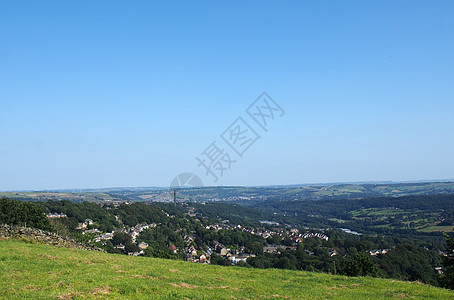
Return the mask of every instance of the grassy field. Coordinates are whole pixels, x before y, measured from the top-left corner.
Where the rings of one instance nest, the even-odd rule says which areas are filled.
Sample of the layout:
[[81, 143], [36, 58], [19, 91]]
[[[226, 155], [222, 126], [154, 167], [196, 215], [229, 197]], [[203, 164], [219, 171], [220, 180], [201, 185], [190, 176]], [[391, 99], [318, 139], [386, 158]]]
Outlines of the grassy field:
[[80, 250], [61, 248], [15, 240], [0, 240], [0, 299], [91, 299], [98, 298], [121, 299], [299, 299], [366, 299], [405, 298], [454, 299], [454, 292], [417, 283], [371, 278], [353, 278], [317, 273], [270, 269], [266, 270], [203, 265], [185, 262], [141, 257], [132, 257]]
[[435, 225], [433, 226], [429, 226], [422, 229], [419, 231], [428, 232], [434, 232], [438, 231], [445, 232], [452, 232], [453, 230], [453, 226], [439, 226]]

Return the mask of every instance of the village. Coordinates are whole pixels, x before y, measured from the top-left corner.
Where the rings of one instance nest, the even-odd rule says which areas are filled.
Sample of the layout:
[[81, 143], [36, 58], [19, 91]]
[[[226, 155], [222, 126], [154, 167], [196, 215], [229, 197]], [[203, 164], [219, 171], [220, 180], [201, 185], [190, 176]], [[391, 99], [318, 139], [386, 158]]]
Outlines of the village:
[[[261, 237], [265, 240], [273, 236], [279, 237], [279, 241], [286, 239], [291, 241], [291, 245], [269, 244], [263, 248], [263, 252], [268, 253], [277, 253], [280, 249], [291, 250], [296, 250], [296, 245], [303, 242], [306, 238], [315, 238], [328, 241], [329, 237], [325, 234], [321, 232], [301, 232], [295, 228], [286, 228], [274, 222], [272, 229], [264, 227], [245, 227], [241, 225], [231, 225], [227, 219], [220, 222], [205, 226], [205, 229], [214, 231], [225, 230], [235, 230]], [[232, 249], [216, 241], [210, 244], [204, 249], [195, 244], [196, 234], [183, 236], [185, 248], [181, 249], [170, 243], [169, 250], [172, 254], [183, 253], [186, 261], [209, 264], [212, 254], [215, 253], [220, 257], [229, 260], [232, 265], [242, 262], [246, 262], [249, 257], [255, 257], [255, 254], [247, 252], [244, 246]], [[115, 245], [115, 249], [122, 250], [125, 254], [133, 256], [144, 256], [149, 244], [143, 241], [137, 242], [138, 238], [142, 232], [148, 229], [156, 227], [160, 225], [155, 223], [147, 224], [138, 224], [132, 227], [124, 226], [113, 231], [109, 232], [103, 232], [98, 229], [94, 221], [87, 218], [84, 222], [79, 223], [76, 229], [84, 235], [90, 236], [89, 241], [93, 243], [104, 243], [113, 239], [115, 234], [121, 232], [129, 235], [131, 242], [137, 245], [137, 251], [127, 251], [124, 244]], [[67, 216], [61, 213], [51, 213], [46, 216], [49, 218], [66, 218]], [[270, 225], [269, 221], [263, 221], [262, 224]], [[170, 219], [174, 216], [166, 214]]]

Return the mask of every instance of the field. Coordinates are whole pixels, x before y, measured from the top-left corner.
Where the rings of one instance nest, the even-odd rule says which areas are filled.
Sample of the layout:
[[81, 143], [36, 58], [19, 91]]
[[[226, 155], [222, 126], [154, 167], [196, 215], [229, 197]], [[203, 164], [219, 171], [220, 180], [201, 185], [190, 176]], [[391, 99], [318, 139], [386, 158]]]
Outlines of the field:
[[372, 278], [354, 278], [309, 272], [269, 269], [265, 270], [234, 267], [223, 267], [152, 258], [122, 256], [89, 251], [61, 248], [15, 240], [0, 240], [0, 299], [87, 299], [102, 298], [125, 299], [148, 299], [152, 298], [173, 299], [297, 299], [305, 298], [314, 299], [360, 299], [407, 298], [448, 299], [454, 297], [453, 291], [432, 287], [424, 284]]
[[[390, 208], [386, 209], [380, 208], [370, 208], [353, 211], [351, 211], [353, 219], [362, 220], [362, 221], [367, 220], [374, 223], [373, 227], [381, 228], [382, 227], [399, 229], [412, 228], [424, 232], [432, 232], [436, 231], [451, 232], [454, 227], [450, 225], [444, 226], [437, 226], [437, 225], [442, 217], [440, 212], [426, 212], [422, 210], [414, 209], [402, 209]], [[337, 219], [330, 219], [334, 221], [339, 222]]]

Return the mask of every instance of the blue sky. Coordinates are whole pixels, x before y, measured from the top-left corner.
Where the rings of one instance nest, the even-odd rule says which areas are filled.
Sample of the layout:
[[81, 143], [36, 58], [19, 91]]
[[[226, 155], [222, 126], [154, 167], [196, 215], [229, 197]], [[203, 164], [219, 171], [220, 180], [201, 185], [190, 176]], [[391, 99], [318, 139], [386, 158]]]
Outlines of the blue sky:
[[[178, 173], [195, 172], [206, 185], [255, 185], [377, 180], [410, 180], [454, 178], [454, 1], [342, 1], [282, 2], [260, 1], [219, 3], [209, 2], [150, 2], [75, 1], [71, 3], [23, 1], [0, 1], [0, 190], [114, 187], [119, 186], [167, 186]], [[261, 138], [239, 158], [219, 136], [239, 115], [256, 127], [244, 111], [265, 90], [285, 111], [285, 115], [271, 122], [267, 133], [255, 127]], [[214, 141], [237, 160], [216, 183], [198, 166], [196, 158]]]

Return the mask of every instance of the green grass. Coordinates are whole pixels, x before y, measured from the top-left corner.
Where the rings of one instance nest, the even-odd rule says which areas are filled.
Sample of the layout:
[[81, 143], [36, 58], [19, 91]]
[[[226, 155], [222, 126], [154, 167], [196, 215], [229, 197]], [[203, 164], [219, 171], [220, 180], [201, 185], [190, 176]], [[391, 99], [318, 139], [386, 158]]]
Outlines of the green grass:
[[341, 224], [347, 222], [345, 220], [334, 218], [329, 218], [328, 220], [336, 222]]
[[152, 258], [122, 256], [89, 251], [61, 248], [15, 240], [0, 240], [0, 299], [91, 299], [98, 298], [121, 299], [253, 299], [299, 299], [303, 298], [318, 299], [354, 299], [413, 298], [446, 299], [454, 297], [454, 292], [418, 283], [414, 283], [372, 278], [354, 278], [308, 272], [270, 269], [266, 270], [215, 266]]
[[445, 232], [451, 232], [453, 231], [453, 227], [452, 225], [446, 226], [441, 226], [433, 225], [435, 226], [430, 226], [420, 229], [420, 231], [425, 232], [434, 232], [438, 231]]

